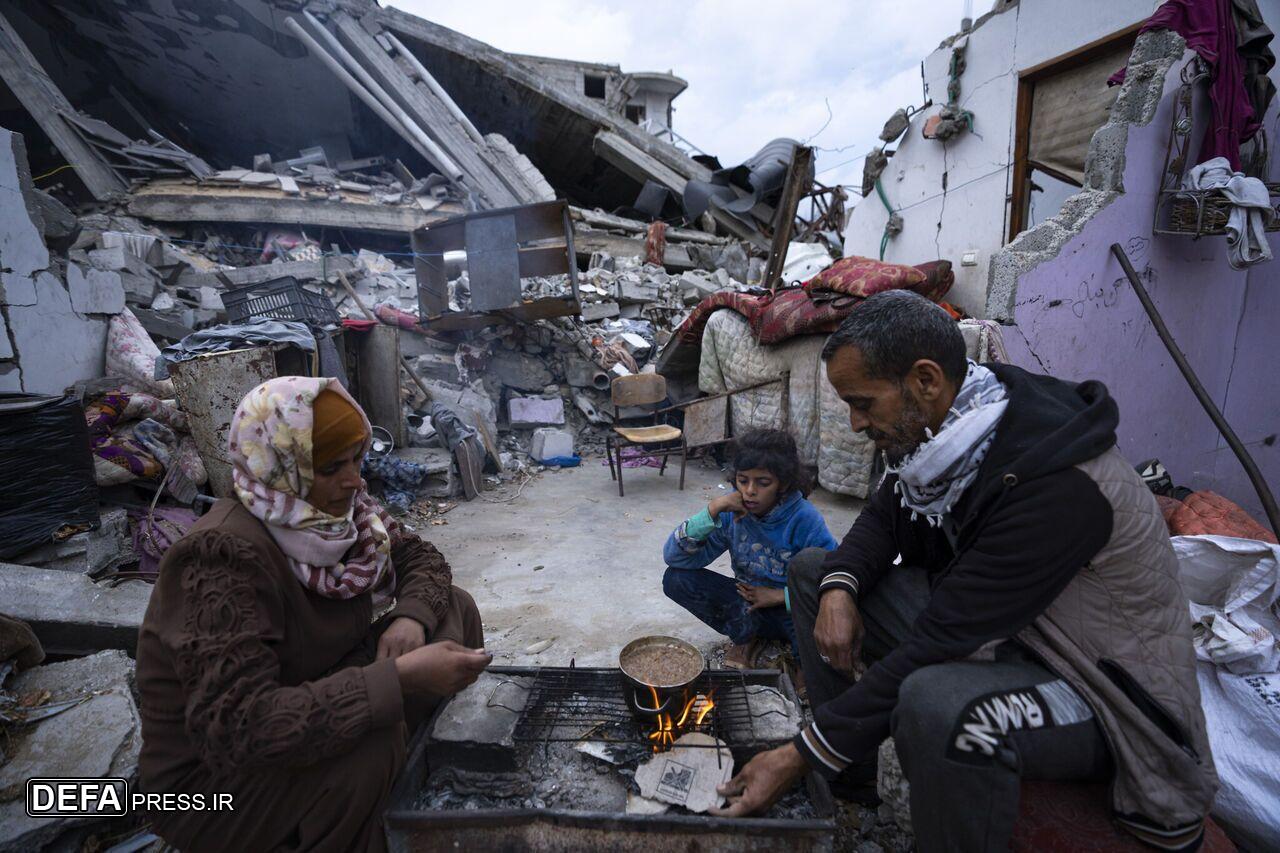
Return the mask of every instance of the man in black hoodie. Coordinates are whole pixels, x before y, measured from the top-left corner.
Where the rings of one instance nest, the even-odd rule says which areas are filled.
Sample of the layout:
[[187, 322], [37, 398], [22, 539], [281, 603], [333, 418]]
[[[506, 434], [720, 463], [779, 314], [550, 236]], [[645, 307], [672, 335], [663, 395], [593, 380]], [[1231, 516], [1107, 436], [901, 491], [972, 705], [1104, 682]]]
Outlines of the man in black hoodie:
[[751, 814], [765, 809], [810, 767], [847, 788], [874, 779], [877, 748], [891, 734], [910, 786], [913, 829], [921, 851], [1006, 849], [1016, 819], [1020, 780], [1111, 780], [1116, 820], [1150, 844], [1176, 850], [1196, 848], [1215, 783], [1195, 677], [1187, 609], [1176, 580], [1176, 563], [1154, 499], [1114, 447], [1119, 410], [1100, 382], [1070, 383], [1003, 365], [978, 365], [966, 359], [963, 337], [947, 313], [913, 292], [893, 291], [870, 297], [833, 334], [823, 352], [830, 382], [850, 408], [851, 428], [872, 438], [887, 460], [887, 476], [835, 552], [803, 551], [791, 562], [789, 598], [815, 721], [789, 745], [758, 755], [722, 789], [729, 802], [721, 814]]

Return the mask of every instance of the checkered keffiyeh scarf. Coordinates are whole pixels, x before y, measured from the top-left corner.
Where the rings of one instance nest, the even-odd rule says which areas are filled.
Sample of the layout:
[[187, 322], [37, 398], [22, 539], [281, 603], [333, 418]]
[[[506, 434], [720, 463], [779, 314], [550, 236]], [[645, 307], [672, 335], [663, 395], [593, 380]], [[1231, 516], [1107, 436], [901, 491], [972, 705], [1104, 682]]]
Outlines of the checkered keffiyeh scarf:
[[[236, 495], [249, 512], [262, 521], [286, 557], [293, 573], [303, 585], [325, 598], [350, 599], [367, 592], [373, 594], [376, 604], [389, 599], [396, 582], [390, 557], [391, 546], [402, 534], [401, 528], [363, 488], [356, 494], [351, 510], [342, 517], [327, 514], [305, 501], [313, 483], [312, 454], [313, 402], [322, 389], [333, 390], [355, 403], [335, 379], [283, 376], [261, 384], [243, 398], [230, 425], [229, 446]], [[371, 434], [366, 418], [366, 434]]]
[[887, 474], [896, 474], [898, 478], [895, 488], [901, 499], [902, 507], [912, 510], [912, 521], [922, 514], [932, 526], [938, 526], [974, 480], [995, 436], [996, 429], [1008, 403], [1006, 390], [993, 372], [969, 360], [966, 378], [936, 435], [926, 430], [926, 440], [895, 467], [887, 466]]

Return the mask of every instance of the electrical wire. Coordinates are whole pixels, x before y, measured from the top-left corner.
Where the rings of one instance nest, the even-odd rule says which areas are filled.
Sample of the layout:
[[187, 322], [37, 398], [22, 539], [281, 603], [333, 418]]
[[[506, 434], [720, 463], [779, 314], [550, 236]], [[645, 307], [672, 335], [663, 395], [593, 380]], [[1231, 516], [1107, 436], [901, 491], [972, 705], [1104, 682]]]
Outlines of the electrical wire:
[[32, 181], [38, 181], [52, 176], [66, 169], [74, 169], [73, 164], [65, 164], [43, 174], [33, 178]]

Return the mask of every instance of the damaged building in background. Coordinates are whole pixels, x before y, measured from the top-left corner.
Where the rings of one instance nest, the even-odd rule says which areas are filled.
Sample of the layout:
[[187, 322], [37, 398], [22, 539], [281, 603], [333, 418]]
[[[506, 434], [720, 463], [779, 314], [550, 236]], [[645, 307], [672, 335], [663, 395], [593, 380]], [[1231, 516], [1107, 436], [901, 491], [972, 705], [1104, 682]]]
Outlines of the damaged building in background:
[[[1132, 462], [1158, 457], [1176, 481], [1222, 493], [1259, 514], [1263, 507], [1245, 472], [1176, 369], [1109, 247], [1120, 242], [1207, 391], [1273, 484], [1280, 478], [1280, 451], [1274, 401], [1280, 398], [1280, 384], [1271, 362], [1270, 330], [1280, 316], [1280, 289], [1274, 261], [1233, 269], [1222, 222], [1198, 224], [1193, 201], [1179, 195], [1197, 154], [1211, 104], [1210, 76], [1192, 48], [1167, 29], [1139, 34], [1153, 6], [1142, 0], [1090, 5], [1087, 15], [1068, 4], [1002, 1], [923, 60], [925, 108], [886, 126], [883, 145], [868, 161], [863, 198], [849, 214], [845, 250], [912, 264], [934, 256], [955, 261], [956, 284], [947, 299], [966, 313], [1001, 323], [1011, 362], [1035, 372], [1104, 381], [1121, 408], [1119, 447]], [[1268, 44], [1280, 4], [1231, 2], [1240, 54], [1250, 80], [1280, 80]], [[1274, 183], [1277, 165], [1264, 154], [1280, 133], [1277, 103], [1260, 103], [1261, 131], [1246, 173]], [[1128, 65], [1127, 83], [1108, 86], [1108, 80]]]

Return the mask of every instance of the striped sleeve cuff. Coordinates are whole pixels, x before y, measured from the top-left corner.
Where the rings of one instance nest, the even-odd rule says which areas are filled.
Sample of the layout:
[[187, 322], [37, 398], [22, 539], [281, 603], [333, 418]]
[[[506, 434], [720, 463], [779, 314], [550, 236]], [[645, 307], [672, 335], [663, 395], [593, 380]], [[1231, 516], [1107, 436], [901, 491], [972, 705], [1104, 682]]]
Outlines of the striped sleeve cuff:
[[851, 573], [843, 571], [837, 571], [828, 574], [824, 577], [819, 586], [819, 595], [831, 589], [844, 589], [856, 597], [859, 591], [858, 579]]
[[816, 723], [812, 723], [794, 738], [793, 742], [810, 765], [826, 778], [832, 779], [845, 769], [852, 761], [834, 749], [820, 731]]

